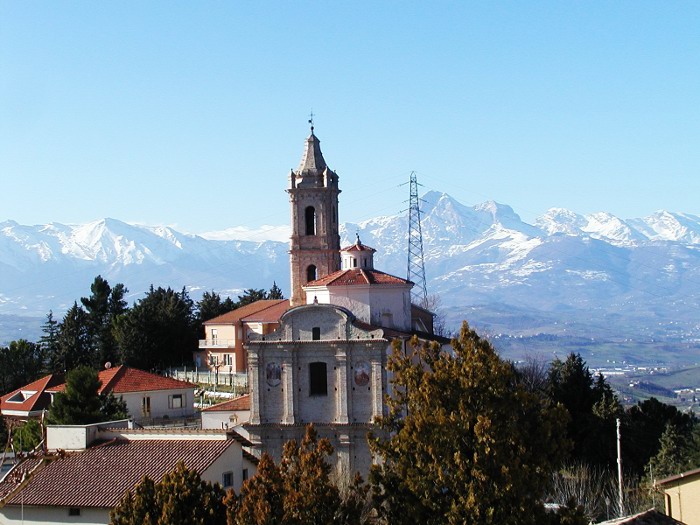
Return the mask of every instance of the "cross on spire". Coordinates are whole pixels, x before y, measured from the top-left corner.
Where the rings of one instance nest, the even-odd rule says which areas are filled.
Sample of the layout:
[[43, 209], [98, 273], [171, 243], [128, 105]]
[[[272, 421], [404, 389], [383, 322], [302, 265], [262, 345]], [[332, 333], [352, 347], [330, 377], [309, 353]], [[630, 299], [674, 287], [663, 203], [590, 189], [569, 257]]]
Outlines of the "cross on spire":
[[313, 117], [314, 119], [314, 114], [312, 110], [310, 111], [308, 123], [309, 123], [311, 127], [311, 131], [313, 134], [314, 128], [314, 122]]

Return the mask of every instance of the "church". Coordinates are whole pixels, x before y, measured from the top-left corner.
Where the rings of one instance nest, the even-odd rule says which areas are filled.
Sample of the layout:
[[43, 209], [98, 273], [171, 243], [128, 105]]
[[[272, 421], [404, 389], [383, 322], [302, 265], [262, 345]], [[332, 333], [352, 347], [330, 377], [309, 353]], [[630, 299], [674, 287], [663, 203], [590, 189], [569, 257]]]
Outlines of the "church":
[[239, 325], [231, 333], [238, 334], [242, 357], [233, 356], [234, 361], [246, 361], [249, 391], [249, 417], [244, 426], [252, 443], [278, 460], [286, 440], [303, 438], [306, 424], [313, 423], [321, 437], [329, 438], [335, 450], [334, 462], [339, 476], [350, 476], [359, 471], [365, 477], [372, 462], [366, 437], [376, 417], [384, 414], [384, 398], [390, 387], [386, 366], [394, 338], [406, 342], [415, 334], [424, 339], [446, 341], [432, 334], [433, 313], [411, 303], [412, 281], [382, 272], [374, 267], [374, 249], [363, 244], [358, 236], [354, 244], [341, 248], [339, 232], [339, 177], [326, 163], [312, 125], [298, 168], [290, 172], [288, 189], [291, 217], [290, 262], [291, 299], [250, 305], [249, 312], [225, 314], [206, 323], [206, 331], [225, 329], [226, 322], [233, 320]]

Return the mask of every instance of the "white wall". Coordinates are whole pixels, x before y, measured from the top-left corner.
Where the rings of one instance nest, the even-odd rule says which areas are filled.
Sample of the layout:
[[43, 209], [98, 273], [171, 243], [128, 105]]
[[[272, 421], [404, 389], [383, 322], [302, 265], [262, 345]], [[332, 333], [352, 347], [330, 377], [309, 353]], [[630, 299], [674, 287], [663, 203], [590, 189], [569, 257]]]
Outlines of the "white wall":
[[[172, 418], [187, 417], [194, 414], [194, 388], [164, 390], [141, 392], [133, 392], [121, 394], [116, 394], [126, 402], [129, 414], [136, 420], [150, 416], [144, 416], [142, 409], [142, 399], [147, 396], [150, 397], [151, 418], [161, 418], [167, 415]], [[183, 396], [182, 403], [182, 408], [169, 408], [169, 396], [180, 394]]]
[[69, 509], [60, 507], [26, 506], [22, 507], [13, 505], [0, 508], [0, 525], [12, 525], [16, 524], [31, 525], [74, 524], [97, 525], [105, 525], [110, 523], [109, 514], [110, 509], [80, 508], [80, 516], [68, 516]]
[[[202, 429], [214, 429], [231, 428], [248, 422], [250, 418], [250, 410], [244, 411], [201, 411]], [[232, 420], [232, 416], [236, 417]]]

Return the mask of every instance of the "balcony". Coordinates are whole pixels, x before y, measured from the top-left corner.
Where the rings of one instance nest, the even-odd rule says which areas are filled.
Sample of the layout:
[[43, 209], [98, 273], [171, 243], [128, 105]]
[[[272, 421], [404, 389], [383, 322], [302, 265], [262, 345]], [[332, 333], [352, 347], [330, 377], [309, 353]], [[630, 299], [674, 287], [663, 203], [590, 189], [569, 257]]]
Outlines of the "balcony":
[[235, 339], [223, 339], [217, 338], [215, 339], [211, 339], [199, 340], [199, 349], [210, 348], [220, 348], [224, 349], [231, 348], [235, 348]]

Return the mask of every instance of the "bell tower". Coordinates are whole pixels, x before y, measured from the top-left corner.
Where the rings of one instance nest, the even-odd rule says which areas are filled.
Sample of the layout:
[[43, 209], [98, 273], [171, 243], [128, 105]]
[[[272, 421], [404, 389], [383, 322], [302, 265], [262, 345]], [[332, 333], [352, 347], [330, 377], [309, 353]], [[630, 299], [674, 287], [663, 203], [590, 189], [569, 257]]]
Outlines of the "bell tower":
[[338, 185], [338, 176], [326, 164], [320, 149], [320, 142], [314, 133], [313, 121], [311, 121], [311, 134], [306, 140], [304, 152], [298, 168], [290, 172], [288, 193], [290, 200], [292, 232], [290, 242], [291, 306], [306, 304], [305, 293], [302, 288], [307, 283], [330, 274], [340, 269], [340, 245], [338, 215], [338, 196], [340, 192]]

